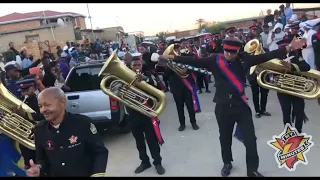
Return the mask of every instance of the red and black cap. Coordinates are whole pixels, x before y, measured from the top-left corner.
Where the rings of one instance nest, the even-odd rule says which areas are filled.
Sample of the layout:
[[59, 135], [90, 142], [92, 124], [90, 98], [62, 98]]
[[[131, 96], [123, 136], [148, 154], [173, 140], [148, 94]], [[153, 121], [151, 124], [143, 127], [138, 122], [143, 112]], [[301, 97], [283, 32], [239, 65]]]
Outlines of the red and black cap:
[[224, 39], [223, 41], [223, 45], [224, 51], [230, 52], [234, 52], [234, 53], [239, 51], [242, 45], [242, 44], [238, 39], [232, 38], [227, 38], [229, 39]]
[[281, 40], [277, 42], [277, 43], [279, 47], [283, 47], [289, 45], [291, 42], [292, 40], [293, 39], [288, 36], [286, 36]]
[[250, 26], [249, 28], [251, 31], [259, 29], [258, 28], [258, 26], [257, 26], [253, 25], [255, 26]]
[[291, 23], [293, 24], [288, 24], [288, 28], [293, 29], [300, 29], [299, 24], [301, 23]]
[[234, 27], [230, 27], [226, 29], [225, 32], [228, 33], [235, 33], [236, 28]]
[[28, 79], [25, 79], [17, 82], [18, 85], [19, 83], [19, 89], [23, 89], [22, 90], [24, 89], [28, 89], [30, 87], [35, 86], [35, 79], [30, 79], [32, 78]]

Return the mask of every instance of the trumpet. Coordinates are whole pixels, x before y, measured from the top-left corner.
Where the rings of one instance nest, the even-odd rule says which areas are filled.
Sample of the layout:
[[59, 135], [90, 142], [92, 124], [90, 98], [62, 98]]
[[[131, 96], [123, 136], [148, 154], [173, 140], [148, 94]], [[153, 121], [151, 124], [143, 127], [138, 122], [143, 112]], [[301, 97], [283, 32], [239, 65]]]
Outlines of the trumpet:
[[[212, 75], [212, 73], [206, 70], [201, 68], [197, 68], [192, 66], [179, 63], [177, 63], [172, 60], [167, 60], [167, 62], [166, 63], [168, 68], [169, 68], [181, 77], [183, 78], [187, 78], [189, 75], [187, 72], [187, 70], [190, 70], [198, 72], [203, 74]], [[180, 54], [174, 50], [174, 43], [167, 48], [163, 54], [164, 55], [169, 55], [180, 56]]]

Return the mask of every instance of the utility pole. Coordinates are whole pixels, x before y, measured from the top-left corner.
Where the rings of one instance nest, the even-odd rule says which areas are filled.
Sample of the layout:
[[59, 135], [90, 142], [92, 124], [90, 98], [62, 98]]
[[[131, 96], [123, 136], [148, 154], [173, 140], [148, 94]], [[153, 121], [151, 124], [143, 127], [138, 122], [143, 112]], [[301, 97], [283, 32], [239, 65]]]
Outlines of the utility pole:
[[45, 14], [45, 13], [46, 12], [42, 11], [44, 18], [45, 24], [50, 26], [52, 37], [54, 41], [56, 41], [54, 33], [53, 28], [50, 24], [47, 24], [47, 20]]
[[87, 4], [88, 18], [89, 18], [91, 27], [92, 35], [92, 42], [94, 42], [95, 41], [94, 32], [92, 24], [92, 22], [90, 14], [88, 2]]

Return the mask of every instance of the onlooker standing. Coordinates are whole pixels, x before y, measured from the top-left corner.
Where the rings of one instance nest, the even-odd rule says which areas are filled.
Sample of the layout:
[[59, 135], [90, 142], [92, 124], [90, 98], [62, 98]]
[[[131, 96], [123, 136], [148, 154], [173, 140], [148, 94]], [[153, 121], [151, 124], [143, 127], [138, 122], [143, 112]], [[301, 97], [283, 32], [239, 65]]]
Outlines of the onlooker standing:
[[280, 16], [280, 22], [283, 26], [284, 27], [287, 23], [285, 12], [285, 8], [284, 5], [282, 5], [278, 8], [280, 8], [280, 12], [279, 10]]
[[29, 54], [26, 53], [24, 56], [24, 59], [22, 61], [22, 65], [21, 63], [22, 69], [28, 68], [32, 63], [32, 62], [29, 58]]
[[267, 41], [268, 41], [269, 27], [266, 23], [264, 26], [263, 24], [263, 32], [261, 33], [260, 34], [262, 41], [263, 47], [264, 49], [268, 49], [269, 51], [269, 47]]
[[286, 3], [286, 9], [285, 7], [284, 11], [286, 18], [286, 23], [288, 23], [288, 20], [292, 17], [293, 13], [293, 11], [291, 7], [290, 8], [291, 3]]
[[6, 63], [12, 61], [16, 61], [16, 56], [21, 54], [15, 49], [14, 44], [15, 43], [11, 42], [9, 44], [9, 48], [4, 54], [4, 63]]
[[281, 40], [282, 40], [285, 35], [283, 31], [282, 32], [283, 26], [281, 23], [277, 23], [272, 31], [272, 32], [269, 33], [268, 39], [269, 51], [272, 51], [278, 49], [278, 45], [277, 42]]
[[271, 9], [268, 9], [267, 12], [267, 14], [264, 19], [264, 24], [268, 24], [270, 22], [274, 21], [274, 16], [275, 15], [271, 14]]

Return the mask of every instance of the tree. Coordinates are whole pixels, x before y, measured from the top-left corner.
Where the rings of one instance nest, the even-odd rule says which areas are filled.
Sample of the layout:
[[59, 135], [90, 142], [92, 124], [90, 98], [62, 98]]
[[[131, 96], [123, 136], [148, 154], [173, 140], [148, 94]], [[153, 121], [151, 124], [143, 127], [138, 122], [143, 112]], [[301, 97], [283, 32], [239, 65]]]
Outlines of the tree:
[[165, 32], [160, 32], [157, 34], [156, 35], [159, 39], [161, 41], [165, 41], [165, 40], [167, 33]]
[[207, 27], [209, 32], [212, 33], [219, 33], [221, 30], [226, 28], [225, 24], [217, 22], [215, 25], [210, 25], [212, 26]]
[[202, 25], [206, 24], [206, 21], [205, 20], [200, 18], [201, 19], [197, 19], [195, 24], [198, 25], [199, 29], [202, 27], [204, 26]]

